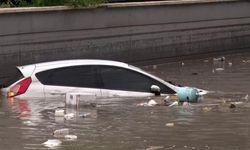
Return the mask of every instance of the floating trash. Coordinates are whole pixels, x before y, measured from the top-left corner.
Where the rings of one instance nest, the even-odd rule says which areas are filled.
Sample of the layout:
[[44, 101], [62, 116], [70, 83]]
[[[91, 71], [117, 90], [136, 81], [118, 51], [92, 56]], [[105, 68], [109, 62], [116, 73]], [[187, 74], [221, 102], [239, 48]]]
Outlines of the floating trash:
[[203, 146], [207, 149], [211, 149], [211, 147], [207, 145]]
[[236, 105], [232, 103], [229, 105], [229, 108], [236, 108]]
[[208, 112], [212, 110], [212, 107], [205, 107], [202, 109], [204, 112]]
[[174, 101], [172, 102], [177, 101], [179, 100], [179, 99], [177, 95], [169, 95], [165, 97], [164, 100], [169, 101]]
[[166, 126], [169, 127], [173, 127], [174, 125], [174, 123], [166, 123], [165, 127]]
[[140, 103], [135, 106], [148, 106], [148, 103], [146, 102], [142, 102], [144, 103]]
[[224, 56], [223, 57], [213, 58], [213, 61], [225, 61], [226, 59]]
[[75, 135], [65, 135], [64, 138], [68, 140], [76, 140], [77, 138], [77, 136]]
[[224, 71], [226, 69], [222, 68], [215, 68], [215, 71]]
[[64, 129], [59, 129], [54, 131], [53, 133], [54, 137], [64, 137], [64, 136], [69, 134], [69, 129], [67, 128], [62, 128]]
[[61, 145], [62, 143], [60, 140], [56, 139], [48, 139], [46, 142], [42, 143], [44, 146], [51, 148], [57, 147]]
[[240, 105], [244, 103], [240, 101], [238, 102], [233, 102], [232, 104], [236, 105]]
[[92, 113], [86, 113], [79, 115], [84, 118], [86, 118], [92, 115], [90, 114]]
[[55, 117], [64, 117], [65, 114], [65, 110], [61, 109], [57, 109], [56, 111], [55, 109]]
[[177, 101], [173, 102], [173, 103], [169, 105], [169, 107], [178, 106], [180, 104], [178, 103], [180, 102]]
[[155, 100], [151, 100], [148, 102], [148, 106], [153, 106], [157, 105], [157, 102]]
[[146, 106], [150, 107], [158, 105], [156, 104], [158, 103], [154, 100], [150, 100], [149, 102], [145, 102], [137, 104], [137, 106], [141, 106], [148, 107]]
[[234, 64], [232, 62], [228, 62], [228, 66], [230, 67]]
[[199, 91], [197, 89], [189, 87], [179, 87], [177, 92], [177, 96], [178, 96], [180, 102], [197, 102], [198, 100], [199, 95]]
[[65, 120], [72, 120], [75, 116], [75, 114], [73, 113], [69, 113], [64, 115]]
[[93, 93], [66, 93], [66, 105], [71, 106], [75, 106], [77, 107], [81, 104], [86, 104], [93, 103], [96, 99], [96, 95]]
[[241, 62], [246, 63], [250, 63], [250, 60], [244, 60]]
[[194, 147], [185, 145], [184, 148], [185, 149], [192, 149], [193, 150], [197, 148]]
[[164, 149], [164, 147], [162, 146], [151, 146], [145, 149], [148, 150], [153, 150]]
[[37, 126], [37, 124], [31, 121], [23, 121], [23, 125], [24, 124], [28, 126]]

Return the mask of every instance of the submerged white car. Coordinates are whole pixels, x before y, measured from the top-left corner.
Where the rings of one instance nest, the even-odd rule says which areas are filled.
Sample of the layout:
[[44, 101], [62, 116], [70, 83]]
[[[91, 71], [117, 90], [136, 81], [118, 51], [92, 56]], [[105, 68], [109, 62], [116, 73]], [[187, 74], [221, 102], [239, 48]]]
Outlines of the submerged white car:
[[[97, 98], [116, 97], [142, 97], [158, 95], [167, 95], [176, 94], [180, 87], [174, 85], [159, 78], [131, 65], [122, 62], [103, 60], [89, 60], [84, 59], [80, 60], [68, 60], [48, 62], [29, 65], [17, 67], [18, 71], [14, 79], [10, 81], [8, 86], [0, 90], [9, 97], [54, 97], [68, 93], [93, 93]], [[204, 91], [198, 89], [198, 94], [202, 94]]]

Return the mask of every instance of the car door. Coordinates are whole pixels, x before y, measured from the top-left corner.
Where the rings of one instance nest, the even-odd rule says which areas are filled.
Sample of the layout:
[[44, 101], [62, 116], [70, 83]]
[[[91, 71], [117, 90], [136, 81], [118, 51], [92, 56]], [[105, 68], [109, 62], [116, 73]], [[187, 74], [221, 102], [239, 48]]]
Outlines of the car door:
[[166, 93], [167, 87], [158, 81], [138, 72], [125, 68], [110, 66], [103, 66], [105, 65], [97, 67], [99, 68], [98, 70], [101, 77], [101, 81], [102, 85], [101, 91], [102, 97], [141, 97], [154, 96], [154, 95], [151, 91], [151, 87], [152, 85], [156, 85], [160, 87], [162, 89], [163, 93]]
[[97, 98], [101, 96], [101, 92], [99, 86], [99, 80], [96, 73], [96, 66], [88, 65], [83, 65], [79, 66], [75, 66], [59, 68], [49, 70], [41, 72], [36, 75], [44, 85], [44, 90], [45, 96], [46, 98], [51, 97], [61, 97], [65, 96], [66, 93], [89, 93], [94, 94]]

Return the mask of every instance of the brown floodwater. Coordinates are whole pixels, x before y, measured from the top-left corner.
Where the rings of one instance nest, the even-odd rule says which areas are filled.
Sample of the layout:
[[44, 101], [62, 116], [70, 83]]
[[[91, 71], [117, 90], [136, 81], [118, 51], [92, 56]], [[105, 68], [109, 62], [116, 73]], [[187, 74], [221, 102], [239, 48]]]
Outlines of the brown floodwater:
[[[250, 94], [250, 53], [242, 53], [238, 54], [225, 55], [223, 61], [218, 60], [213, 57], [154, 65], [144, 66], [141, 68], [168, 81], [172, 81], [178, 84], [197, 87], [211, 91], [211, 94], [205, 96], [197, 103], [187, 106], [165, 107], [167, 106], [141, 107], [135, 106], [139, 103], [148, 101], [148, 98], [132, 99], [108, 99], [97, 101], [98, 107], [82, 106], [79, 109], [67, 108], [66, 112], [72, 112], [78, 114], [71, 120], [66, 120], [61, 117], [54, 117], [54, 111], [59, 107], [64, 107], [64, 99], [7, 99], [4, 97], [0, 97], [0, 150], [46, 149], [50, 149], [41, 144], [49, 139], [58, 139], [62, 141], [61, 145], [51, 149], [74, 150], [91, 149], [118, 150], [116, 149], [128, 150], [209, 150], [246, 150], [250, 149], [250, 106], [248, 94]], [[70, 133], [79, 137], [75, 140], [67, 140], [63, 137], [53, 137], [53, 130], [68, 128]], [[91, 113], [86, 118], [80, 117], [86, 113]], [[236, 108], [228, 107], [233, 103]]]

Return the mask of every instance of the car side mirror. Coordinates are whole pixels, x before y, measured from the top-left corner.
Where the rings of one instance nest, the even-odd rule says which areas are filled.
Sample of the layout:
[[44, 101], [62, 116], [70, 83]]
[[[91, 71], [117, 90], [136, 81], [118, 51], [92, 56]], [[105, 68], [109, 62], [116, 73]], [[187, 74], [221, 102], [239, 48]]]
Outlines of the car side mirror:
[[152, 85], [150, 89], [151, 93], [153, 93], [157, 96], [161, 95], [160, 94], [160, 90], [161, 91], [160, 87], [156, 85]]

